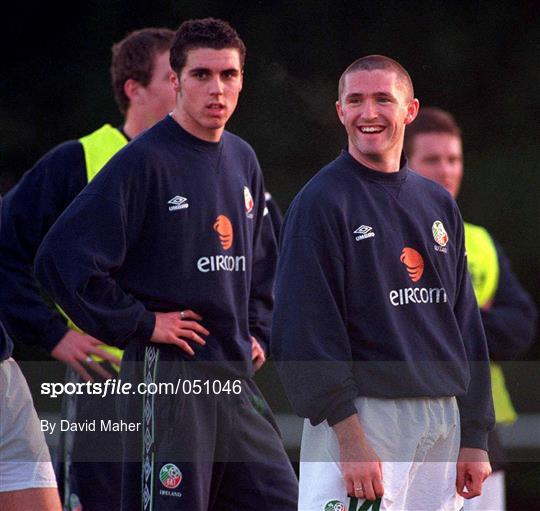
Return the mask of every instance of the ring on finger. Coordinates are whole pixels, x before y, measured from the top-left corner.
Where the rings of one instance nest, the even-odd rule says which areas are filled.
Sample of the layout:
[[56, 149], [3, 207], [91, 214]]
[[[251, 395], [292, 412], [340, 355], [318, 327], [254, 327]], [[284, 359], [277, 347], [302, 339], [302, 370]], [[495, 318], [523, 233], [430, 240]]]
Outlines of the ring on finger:
[[363, 486], [359, 485], [361, 486], [357, 486], [354, 488], [355, 492], [362, 493], [363, 493]]
[[87, 356], [84, 361], [85, 363], [89, 363], [93, 361], [92, 357], [91, 356]]
[[181, 311], [180, 314], [180, 318], [183, 319], [184, 319], [185, 315], [185, 311]]

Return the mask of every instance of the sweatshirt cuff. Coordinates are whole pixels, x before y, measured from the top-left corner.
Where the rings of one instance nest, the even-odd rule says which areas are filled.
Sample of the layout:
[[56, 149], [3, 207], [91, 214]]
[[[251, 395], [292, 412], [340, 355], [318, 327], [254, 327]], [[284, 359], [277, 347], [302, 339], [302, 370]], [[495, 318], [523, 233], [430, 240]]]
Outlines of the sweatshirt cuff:
[[461, 448], [474, 448], [481, 449], [487, 452], [488, 450], [488, 432], [484, 430], [472, 429], [462, 429], [461, 434]]
[[150, 340], [154, 330], [155, 326], [156, 317], [154, 312], [149, 311], [145, 310], [137, 326], [137, 328], [130, 337], [129, 340], [135, 340], [139, 341], [146, 342]]
[[354, 400], [350, 400], [339, 403], [337, 406], [332, 407], [330, 411], [327, 416], [327, 421], [330, 426], [333, 426], [339, 422], [357, 413], [357, 410], [354, 404]]
[[50, 323], [44, 335], [41, 339], [40, 343], [43, 348], [50, 354], [52, 351], [59, 343], [69, 330], [66, 324], [60, 319], [53, 319]]

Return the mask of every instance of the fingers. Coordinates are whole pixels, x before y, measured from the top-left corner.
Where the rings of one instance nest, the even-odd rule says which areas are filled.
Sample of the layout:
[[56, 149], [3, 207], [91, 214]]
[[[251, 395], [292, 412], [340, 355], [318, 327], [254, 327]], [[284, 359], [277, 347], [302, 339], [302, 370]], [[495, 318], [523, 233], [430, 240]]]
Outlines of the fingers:
[[488, 476], [484, 472], [482, 463], [477, 463], [470, 467], [464, 471], [464, 488], [462, 488], [460, 492], [458, 487], [458, 492], [464, 499], [470, 499], [482, 495], [482, 486], [484, 479]]
[[177, 346], [187, 353], [191, 356], [194, 356], [195, 354], [194, 350], [189, 345], [187, 342], [181, 339], [176, 338], [170, 343]]
[[103, 345], [105, 344], [101, 341], [87, 334], [84, 334], [84, 336], [91, 344], [95, 346]]
[[79, 361], [75, 360], [73, 360], [67, 363], [79, 374], [79, 376], [86, 382], [94, 382], [94, 380], [91, 376], [82, 365]]
[[381, 498], [384, 494], [384, 488], [381, 479], [378, 478], [373, 480], [373, 488], [375, 493], [375, 497], [377, 498]]
[[189, 319], [193, 319], [199, 321], [200, 321], [204, 318], [191, 310], [185, 310], [180, 312], [180, 317], [182, 320]]
[[111, 379], [115, 376], [112, 374], [103, 367], [96, 361], [92, 360], [89, 356], [85, 360], [85, 364], [93, 371], [104, 379], [107, 380], [107, 379]]
[[363, 498], [369, 501], [373, 501], [376, 500], [376, 497], [372, 482], [371, 480], [364, 480], [360, 488], [364, 490], [361, 492]]
[[[203, 347], [207, 342], [198, 334], [209, 336], [210, 332], [206, 328], [197, 322], [198, 321], [202, 320], [202, 317], [191, 310], [180, 311], [182, 329], [178, 330], [176, 338], [173, 343], [180, 347], [185, 352], [192, 356], [196, 353], [186, 341], [186, 339], [194, 342]], [[189, 321], [188, 319], [198, 320], [196, 321]]]
[[[90, 350], [89, 349], [89, 353], [99, 356], [99, 357], [112, 363], [113, 364], [120, 365], [121, 361], [121, 359], [120, 359], [114, 355], [102, 349], [96, 347]], [[100, 345], [104, 345], [101, 342]]]
[[266, 356], [264, 351], [256, 341], [252, 346], [252, 358], [253, 368], [255, 372], [259, 370], [263, 365], [266, 361]]
[[264, 364], [266, 362], [266, 358], [263, 353], [259, 355], [255, 356], [252, 361], [253, 363], [253, 368], [255, 372], [259, 370]]
[[357, 483], [353, 484], [353, 490], [351, 495], [355, 496], [359, 499], [365, 499], [365, 496], [363, 486], [361, 483]]
[[198, 323], [194, 321], [185, 321], [185, 320], [181, 322], [181, 324], [182, 328], [192, 330], [201, 334], [204, 335], [208, 336], [210, 333], [206, 328], [199, 323]]
[[471, 478], [466, 484], [467, 492], [466, 494], [461, 496], [467, 499], [470, 499], [474, 497], [480, 496], [482, 492], [481, 491], [482, 483], [480, 480]]
[[192, 330], [190, 330], [180, 329], [177, 337], [190, 340], [202, 346], [206, 345], [206, 341], [203, 339], [197, 334]]
[[70, 329], [67, 334], [63, 337], [51, 353], [55, 358], [67, 364], [74, 369], [85, 382], [94, 382], [94, 379], [87, 370], [87, 367], [104, 379], [109, 379], [115, 376], [101, 366], [97, 361], [91, 359], [90, 355], [95, 355], [114, 364], [120, 365], [121, 359], [102, 349], [105, 345], [97, 339], [89, 335], [78, 332]]
[[370, 501], [374, 501], [382, 497], [384, 493], [384, 489], [382, 481], [382, 473], [380, 469], [380, 464], [376, 464], [372, 462], [367, 462], [356, 463], [344, 462], [342, 467], [344, 482], [349, 496]]
[[469, 493], [468, 487], [467, 485], [463, 485], [465, 486], [459, 491], [457, 491], [458, 495], [459, 495], [465, 499], [467, 500], [472, 498], [478, 495], [473, 495], [470, 491]]
[[264, 350], [255, 337], [251, 336], [252, 346], [252, 358], [253, 368], [255, 372], [259, 370], [266, 361], [266, 354]]
[[191, 341], [203, 347], [207, 342], [200, 336], [207, 336], [211, 333], [203, 326], [196, 321], [202, 320], [202, 317], [190, 309], [182, 311], [166, 313], [155, 312], [156, 322], [151, 339], [153, 342], [169, 344], [174, 344], [191, 356], [195, 355], [194, 351], [187, 341]]
[[373, 480], [366, 479], [361, 482], [353, 482], [350, 479], [347, 485], [346, 483], [347, 491], [348, 495], [353, 496], [359, 499], [363, 499], [369, 501], [374, 501], [383, 496], [384, 490], [383, 492], [382, 482], [375, 479]]
[[461, 469], [458, 465], [456, 483], [456, 489], [458, 494], [465, 499], [470, 499], [475, 497], [481, 495], [482, 478], [477, 474], [475, 472], [474, 468], [472, 469], [466, 463]]
[[346, 488], [347, 494], [349, 496], [355, 496], [355, 493], [353, 481], [351, 478], [345, 478], [344, 480]]
[[458, 464], [457, 468], [456, 483], [456, 490], [459, 495], [466, 498], [464, 494], [465, 480], [465, 470]]

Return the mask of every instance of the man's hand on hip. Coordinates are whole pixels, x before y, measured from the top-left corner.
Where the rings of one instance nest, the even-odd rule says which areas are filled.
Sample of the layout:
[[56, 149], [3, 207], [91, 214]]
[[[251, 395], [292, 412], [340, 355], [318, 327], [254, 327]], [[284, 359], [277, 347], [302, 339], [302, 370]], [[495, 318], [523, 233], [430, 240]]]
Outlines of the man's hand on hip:
[[348, 495], [372, 501], [383, 496], [384, 490], [382, 482], [382, 467], [381, 462], [375, 451], [368, 441], [364, 434], [363, 429], [356, 415], [353, 415], [334, 425], [333, 428], [338, 439], [340, 450], [340, 464], [343, 478], [345, 483]]
[[459, 454], [457, 465], [456, 490], [459, 495], [466, 499], [470, 499], [477, 496], [480, 496], [483, 482], [492, 472], [488, 457], [487, 452], [481, 449], [471, 448], [461, 448]]
[[252, 356], [253, 368], [254, 372], [258, 371], [266, 361], [266, 355], [264, 350], [260, 344], [255, 337], [251, 336], [252, 344]]
[[190, 310], [184, 310], [186, 311], [165, 313], [155, 312], [156, 320], [154, 330], [151, 338], [151, 342], [167, 344], [174, 344], [190, 355], [195, 355], [194, 351], [187, 341], [191, 341], [203, 346], [207, 343], [200, 335], [209, 336], [209, 331], [197, 322], [203, 319], [201, 316]]
[[97, 362], [91, 359], [91, 355], [95, 355], [114, 364], [119, 365], [121, 361], [115, 356], [100, 348], [105, 345], [100, 341], [88, 335], [80, 333], [74, 330], [69, 330], [50, 353], [54, 358], [65, 363], [74, 369], [84, 381], [95, 381], [83, 365], [84, 364], [105, 379], [113, 378], [113, 375], [107, 371]]

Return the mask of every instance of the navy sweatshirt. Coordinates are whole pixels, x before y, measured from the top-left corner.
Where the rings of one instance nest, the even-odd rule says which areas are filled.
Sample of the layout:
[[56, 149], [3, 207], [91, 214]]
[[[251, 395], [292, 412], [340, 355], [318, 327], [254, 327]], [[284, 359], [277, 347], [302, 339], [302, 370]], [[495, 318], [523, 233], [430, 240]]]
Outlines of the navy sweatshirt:
[[365, 168], [345, 150], [338, 158], [320, 171], [299, 193], [288, 210], [282, 232], [280, 256], [276, 281], [272, 347], [286, 390], [295, 410], [314, 424], [327, 420], [332, 425], [356, 413], [353, 400], [358, 396], [389, 398], [457, 396], [462, 426], [462, 446], [486, 449], [487, 431], [493, 427], [494, 419], [490, 388], [487, 346], [466, 262], [463, 225], [456, 203], [443, 188], [409, 170], [405, 163], [398, 173], [384, 173]]
[[55, 147], [40, 159], [33, 168], [26, 173], [15, 187], [6, 195], [1, 217], [0, 242], [0, 316], [9, 332], [18, 342], [40, 345], [50, 353], [68, 330], [66, 323], [56, 309], [45, 302], [34, 276], [34, 259], [39, 246], [45, 235], [63, 211], [84, 187], [87, 181], [83, 148], [79, 141], [72, 140]]
[[265, 205], [262, 175], [255, 155], [250, 145], [226, 131], [219, 143], [206, 142], [187, 133], [169, 115], [116, 154], [62, 215], [45, 238], [36, 258], [36, 276], [46, 290], [80, 328], [102, 341], [121, 347], [130, 342], [149, 342], [155, 323], [154, 311], [178, 311], [190, 308], [205, 317], [203, 323], [211, 333], [204, 348], [194, 344], [197, 360], [241, 361], [245, 370], [251, 371], [251, 334], [267, 348], [272, 302], [272, 286], [276, 255], [274, 237], [261, 237]]
[[503, 362], [517, 359], [531, 346], [534, 340], [536, 331], [537, 313], [536, 307], [531, 297], [522, 287], [512, 269], [511, 264], [501, 246], [495, 241], [499, 265], [499, 279], [497, 289], [489, 310], [481, 310], [481, 315], [485, 331], [491, 360]]
[[[0, 362], [10, 357], [13, 349], [13, 344], [11, 340], [7, 334], [1, 322], [0, 323]], [[1, 213], [3, 206], [2, 198], [0, 195], [0, 213]]]

